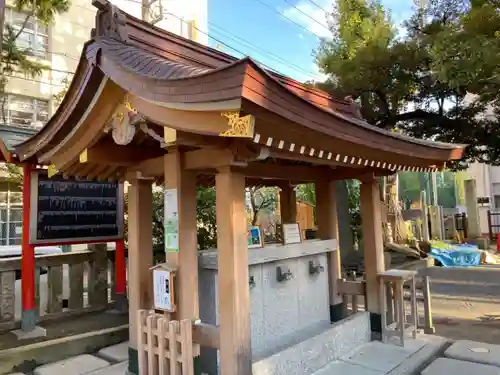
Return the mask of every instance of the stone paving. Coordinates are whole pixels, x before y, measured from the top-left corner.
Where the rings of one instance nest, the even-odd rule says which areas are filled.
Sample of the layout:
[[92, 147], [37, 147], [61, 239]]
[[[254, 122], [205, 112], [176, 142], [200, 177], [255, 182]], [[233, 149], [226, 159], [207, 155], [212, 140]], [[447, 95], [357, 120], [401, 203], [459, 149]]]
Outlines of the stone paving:
[[464, 375], [500, 375], [500, 345], [495, 345], [478, 342], [463, 340], [459, 340], [452, 344], [444, 353], [445, 358], [439, 358], [429, 365], [421, 374], [424, 375], [439, 375], [443, 374]]
[[[104, 348], [94, 355], [86, 354], [68, 358], [64, 360], [48, 364], [38, 367], [33, 371], [33, 375], [122, 375], [126, 374], [128, 363], [128, 342], [124, 342], [110, 347]], [[10, 374], [11, 375], [25, 375], [20, 373]]]
[[[339, 374], [352, 375], [441, 375], [445, 374], [462, 375], [500, 375], [500, 345], [495, 345], [463, 340], [456, 341], [444, 351], [444, 357], [435, 359], [440, 349], [442, 354], [447, 341], [442, 337], [425, 335], [417, 340], [408, 340], [403, 347], [374, 341], [364, 345], [351, 354], [331, 363], [313, 374], [316, 375], [335, 375]], [[105, 348], [93, 355], [85, 354], [69, 358], [65, 360], [41, 366], [33, 370], [33, 375], [125, 375], [127, 370], [128, 341], [120, 344]], [[422, 364], [430, 359], [431, 363], [422, 370]], [[20, 373], [8, 375], [25, 375]]]
[[[448, 345], [446, 339], [437, 336], [423, 335], [418, 339], [405, 342], [405, 347], [385, 344], [374, 341], [362, 346], [349, 356], [343, 357], [338, 361], [332, 362], [313, 375], [334, 375], [338, 374], [353, 375], [441, 375], [445, 374], [462, 375], [500, 375], [500, 345], [495, 345], [471, 341], [461, 340], [455, 342], [444, 351], [444, 357], [437, 358]], [[430, 365], [424, 365], [430, 361]]]

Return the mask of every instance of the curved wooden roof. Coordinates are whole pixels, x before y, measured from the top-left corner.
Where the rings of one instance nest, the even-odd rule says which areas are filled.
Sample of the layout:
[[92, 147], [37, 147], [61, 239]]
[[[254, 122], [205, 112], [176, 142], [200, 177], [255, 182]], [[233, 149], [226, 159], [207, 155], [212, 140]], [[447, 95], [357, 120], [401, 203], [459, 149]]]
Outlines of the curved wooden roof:
[[[234, 111], [255, 116], [255, 134], [249, 142], [287, 153], [294, 155], [334, 161], [341, 165], [391, 170], [418, 170], [424, 168], [440, 168], [446, 161], [461, 159], [465, 146], [421, 140], [380, 129], [365, 122], [351, 102], [334, 98], [323, 92], [309, 88], [291, 79], [264, 69], [250, 58], [238, 60], [226, 54], [161, 30], [122, 12], [104, 0], [95, 0], [94, 5], [99, 9], [92, 39], [86, 44], [73, 81], [60, 107], [40, 132], [15, 148], [20, 160], [38, 163], [50, 163], [53, 156], [69, 145], [81, 148], [90, 147], [101, 139], [110, 117], [124, 97], [151, 122], [166, 126], [162, 120], [177, 111], [200, 115], [206, 111]], [[204, 129], [189, 128], [193, 133], [206, 134]], [[89, 127], [96, 127], [93, 133], [88, 132]]]

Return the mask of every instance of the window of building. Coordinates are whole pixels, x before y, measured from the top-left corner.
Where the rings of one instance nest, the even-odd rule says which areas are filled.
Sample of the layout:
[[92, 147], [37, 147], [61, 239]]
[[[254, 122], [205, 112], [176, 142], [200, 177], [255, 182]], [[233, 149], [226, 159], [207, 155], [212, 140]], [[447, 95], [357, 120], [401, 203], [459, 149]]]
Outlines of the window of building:
[[19, 31], [24, 26], [23, 30], [16, 41], [18, 47], [28, 49], [36, 56], [44, 59], [48, 59], [48, 34], [49, 32], [48, 27], [41, 22], [32, 17], [31, 16], [25, 25], [27, 14], [18, 12], [8, 7], [5, 14], [5, 21], [16, 30]]
[[[6, 125], [27, 128], [40, 128], [47, 122], [49, 115], [49, 103], [48, 101], [17, 95], [9, 94], [6, 99], [5, 108]], [[4, 118], [0, 118], [1, 122]]]
[[8, 191], [0, 191], [0, 245], [21, 245], [22, 227], [22, 208], [21, 199], [22, 193], [15, 191], [6, 190]]

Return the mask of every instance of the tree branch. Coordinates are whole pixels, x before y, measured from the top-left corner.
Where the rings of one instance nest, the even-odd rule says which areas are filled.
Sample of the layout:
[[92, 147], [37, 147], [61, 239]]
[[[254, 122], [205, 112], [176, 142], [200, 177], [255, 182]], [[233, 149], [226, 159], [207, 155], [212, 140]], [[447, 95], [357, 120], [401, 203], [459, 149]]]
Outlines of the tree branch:
[[[24, 30], [29, 20], [32, 16], [31, 14], [28, 14], [25, 19], [21, 27], [15, 36], [14, 35], [13, 41], [16, 41], [17, 39]], [[33, 14], [35, 14], [35, 11], [33, 11]]]
[[445, 116], [437, 113], [429, 112], [425, 111], [421, 109], [418, 109], [413, 111], [407, 112], [392, 116], [390, 116], [376, 123], [376, 126], [383, 128], [389, 128], [395, 126], [399, 122], [403, 121], [431, 119], [432, 118], [436, 119], [440, 118], [444, 120], [450, 120]]

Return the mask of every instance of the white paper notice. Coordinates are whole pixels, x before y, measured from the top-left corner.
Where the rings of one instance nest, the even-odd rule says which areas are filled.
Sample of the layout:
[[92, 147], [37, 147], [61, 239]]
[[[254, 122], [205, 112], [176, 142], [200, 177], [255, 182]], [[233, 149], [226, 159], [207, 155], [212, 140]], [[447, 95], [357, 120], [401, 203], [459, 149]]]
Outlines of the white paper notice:
[[168, 311], [171, 312], [172, 310], [171, 279], [171, 272], [167, 270], [161, 269], [153, 269], [154, 296], [154, 305], [155, 309]]
[[290, 244], [301, 243], [301, 238], [299, 226], [299, 225], [295, 223], [293, 224], [283, 224], [283, 236], [284, 244]]
[[166, 189], [164, 195], [164, 225], [165, 247], [165, 252], [179, 252], [179, 245], [178, 234], [179, 230], [178, 215], [178, 198], [177, 189]]

